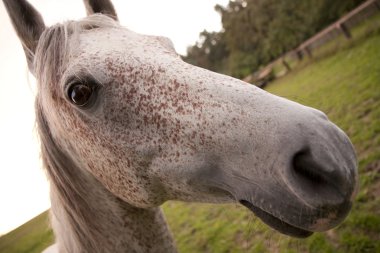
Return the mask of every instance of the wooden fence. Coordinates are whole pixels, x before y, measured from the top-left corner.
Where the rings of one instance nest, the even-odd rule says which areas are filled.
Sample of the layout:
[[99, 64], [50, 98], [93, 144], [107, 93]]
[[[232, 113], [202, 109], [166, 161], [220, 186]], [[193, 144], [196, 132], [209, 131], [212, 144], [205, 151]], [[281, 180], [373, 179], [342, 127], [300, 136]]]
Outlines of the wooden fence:
[[313, 55], [313, 50], [325, 44], [343, 34], [345, 38], [349, 40], [352, 38], [351, 29], [358, 24], [367, 19], [380, 12], [380, 0], [368, 0], [332, 24], [327, 27], [323, 30], [307, 40], [294, 49], [286, 53], [270, 63], [258, 71], [244, 78], [245, 81], [250, 82], [266, 83], [264, 81], [271, 72], [274, 66], [279, 63], [283, 64], [287, 71], [291, 70], [290, 66], [286, 59], [295, 59], [302, 60], [305, 56], [312, 57]]

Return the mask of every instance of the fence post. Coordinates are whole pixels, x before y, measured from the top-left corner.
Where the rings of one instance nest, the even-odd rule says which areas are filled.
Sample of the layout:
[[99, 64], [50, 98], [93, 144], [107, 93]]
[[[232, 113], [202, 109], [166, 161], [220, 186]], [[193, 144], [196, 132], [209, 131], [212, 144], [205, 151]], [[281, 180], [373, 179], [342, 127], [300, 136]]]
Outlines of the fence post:
[[283, 59], [281, 60], [283, 65], [284, 65], [287, 71], [287, 72], [291, 71], [291, 69], [290, 65], [286, 62], [285, 58], [281, 58]]
[[304, 49], [307, 54], [311, 59], [312, 57], [312, 53], [310, 48], [306, 46]]
[[299, 61], [301, 61], [303, 59], [303, 55], [302, 50], [296, 50], [296, 55]]
[[342, 32], [347, 39], [351, 39], [352, 37], [352, 36], [349, 30], [345, 24], [344, 23], [340, 23], [338, 24], [337, 25], [338, 29]]

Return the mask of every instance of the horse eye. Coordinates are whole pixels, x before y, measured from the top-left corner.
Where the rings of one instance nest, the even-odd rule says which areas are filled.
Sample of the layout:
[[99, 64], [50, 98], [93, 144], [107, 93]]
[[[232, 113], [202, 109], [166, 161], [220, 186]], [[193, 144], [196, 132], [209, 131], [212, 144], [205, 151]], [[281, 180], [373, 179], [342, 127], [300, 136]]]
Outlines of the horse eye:
[[83, 106], [87, 105], [90, 100], [91, 97], [93, 92], [93, 89], [87, 85], [80, 83], [73, 83], [68, 90], [68, 96], [73, 103], [78, 106]]

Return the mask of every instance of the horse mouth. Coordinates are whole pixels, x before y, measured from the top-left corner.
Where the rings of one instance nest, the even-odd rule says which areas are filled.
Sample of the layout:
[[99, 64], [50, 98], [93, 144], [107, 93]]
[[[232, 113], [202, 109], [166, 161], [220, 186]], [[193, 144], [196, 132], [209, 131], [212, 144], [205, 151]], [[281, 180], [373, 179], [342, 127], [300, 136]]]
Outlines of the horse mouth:
[[266, 224], [272, 228], [286, 235], [299, 238], [305, 238], [311, 235], [312, 235], [313, 232], [302, 229], [289, 224], [280, 219], [261, 209], [255, 206], [251, 203], [249, 201], [243, 200], [238, 201], [244, 206], [251, 210], [252, 212]]

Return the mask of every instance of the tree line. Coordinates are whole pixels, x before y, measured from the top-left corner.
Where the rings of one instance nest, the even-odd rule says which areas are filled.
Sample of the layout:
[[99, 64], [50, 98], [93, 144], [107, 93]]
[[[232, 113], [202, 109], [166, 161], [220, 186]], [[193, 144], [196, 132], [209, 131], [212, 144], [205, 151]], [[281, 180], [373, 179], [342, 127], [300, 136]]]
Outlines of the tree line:
[[238, 78], [242, 78], [294, 48], [305, 40], [321, 30], [363, 2], [363, 0], [268, 0], [230, 0], [227, 6], [216, 5], [215, 9], [221, 16], [223, 29], [219, 32], [209, 32], [205, 30], [200, 33], [198, 41], [187, 49], [187, 55], [182, 58], [192, 64], [215, 71], [231, 75]]

